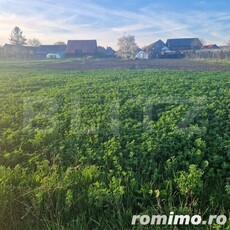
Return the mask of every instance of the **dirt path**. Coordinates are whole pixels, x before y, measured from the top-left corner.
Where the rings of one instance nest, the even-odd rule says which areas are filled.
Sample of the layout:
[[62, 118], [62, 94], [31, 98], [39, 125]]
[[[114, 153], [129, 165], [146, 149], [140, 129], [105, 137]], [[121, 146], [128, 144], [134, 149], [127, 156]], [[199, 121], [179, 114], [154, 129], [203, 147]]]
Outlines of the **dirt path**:
[[219, 64], [215, 64], [207, 63], [196, 61], [190, 61], [186, 59], [165, 59], [143, 60], [145, 61], [140, 60], [122, 61], [124, 60], [117, 59], [96, 59], [76, 61], [71, 60], [66, 62], [59, 63], [45, 64], [39, 67], [44, 69], [65, 70], [75, 70], [98, 69], [112, 69], [116, 68], [139, 69], [164, 69], [187, 70], [210, 71], [214, 71], [229, 72], [230, 70], [230, 66], [226, 66]]

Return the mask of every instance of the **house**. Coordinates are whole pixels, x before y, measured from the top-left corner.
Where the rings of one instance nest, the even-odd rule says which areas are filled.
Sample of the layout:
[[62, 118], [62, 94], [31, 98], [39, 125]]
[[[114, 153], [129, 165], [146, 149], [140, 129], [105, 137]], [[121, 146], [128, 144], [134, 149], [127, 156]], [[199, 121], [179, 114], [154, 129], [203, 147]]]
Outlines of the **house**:
[[166, 43], [167, 47], [171, 50], [179, 51], [188, 50], [196, 50], [201, 48], [202, 46], [202, 44], [198, 38], [178, 38], [174, 39], [168, 39]]
[[215, 44], [211, 44], [209, 45], [205, 45], [201, 47], [203, 48], [194, 52], [196, 52], [196, 56], [199, 58], [209, 58], [213, 59], [218, 58], [216, 59], [222, 58], [220, 59], [227, 57], [228, 55], [228, 54], [227, 50], [224, 50], [220, 48], [220, 47]]
[[148, 53], [142, 50], [140, 51], [136, 54], [135, 59], [143, 60], [147, 60], [149, 57]]
[[166, 45], [162, 40], [159, 40], [145, 47], [143, 50], [149, 54], [149, 58], [154, 58], [158, 57], [158, 55], [162, 50], [163, 49], [168, 49]]
[[17, 45], [9, 44], [5, 44], [2, 49], [2, 55], [7, 58], [33, 58], [37, 51], [38, 47], [29, 46]]
[[68, 40], [68, 42], [65, 50], [66, 56], [67, 57], [74, 57], [91, 56], [96, 56], [97, 50], [97, 41], [95, 40]]
[[97, 49], [97, 57], [102, 58], [110, 58], [115, 57], [115, 53], [117, 53], [110, 47], [105, 48], [101, 46], [98, 46]]
[[65, 57], [65, 53], [66, 45], [42, 45], [38, 47], [36, 54], [37, 58], [46, 58], [48, 54], [56, 54], [61, 57]]
[[206, 45], [202, 46], [202, 49], [209, 50], [216, 49], [220, 49], [220, 47], [215, 44], [208, 44], [210, 45]]
[[219, 45], [220, 49], [224, 50], [228, 50], [229, 52], [230, 48], [230, 45], [222, 45], [224, 46], [220, 46]]

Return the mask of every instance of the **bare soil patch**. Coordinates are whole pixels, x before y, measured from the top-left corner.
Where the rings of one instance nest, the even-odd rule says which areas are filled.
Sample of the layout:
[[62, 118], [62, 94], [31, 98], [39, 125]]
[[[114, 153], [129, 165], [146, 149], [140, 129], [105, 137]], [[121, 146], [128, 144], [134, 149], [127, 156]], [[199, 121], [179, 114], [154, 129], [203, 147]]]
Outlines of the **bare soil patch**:
[[185, 59], [164, 59], [142, 60], [130, 60], [126, 61], [114, 58], [109, 59], [100, 59], [78, 60], [70, 60], [65, 62], [57, 63], [44, 63], [44, 65], [40, 65], [40, 68], [46, 69], [63, 70], [76, 70], [99, 69], [113, 69], [117, 68], [132, 69], [164, 69], [185, 70], [208, 71], [217, 71], [226, 72], [230, 71], [230, 66], [226, 66], [219, 64], [207, 63], [196, 61], [192, 61]]

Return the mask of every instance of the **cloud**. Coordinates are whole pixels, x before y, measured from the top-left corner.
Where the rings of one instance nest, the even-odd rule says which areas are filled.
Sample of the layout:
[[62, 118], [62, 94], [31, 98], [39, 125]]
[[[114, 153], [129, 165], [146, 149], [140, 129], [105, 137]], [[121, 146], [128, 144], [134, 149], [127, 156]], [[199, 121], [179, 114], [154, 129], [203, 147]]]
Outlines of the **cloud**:
[[[134, 10], [127, 9], [112, 8], [101, 6], [90, 1], [68, 0], [64, 1], [58, 0], [54, 1], [42, 0], [39, 1], [27, 0], [18, 1], [14, 0], [0, 0], [0, 43], [7, 42], [10, 33], [14, 26], [18, 26], [24, 31], [24, 35], [28, 38], [38, 38], [43, 43], [51, 44], [60, 40], [66, 41], [69, 39], [97, 39], [100, 45], [116, 46], [117, 39], [125, 33], [135, 34], [137, 42], [140, 46], [153, 42], [158, 39], [166, 40], [167, 38], [178, 37], [201, 37], [210, 42], [224, 43], [230, 27], [230, 16], [228, 12], [211, 10], [205, 12], [194, 9], [187, 9], [186, 14], [179, 13], [179, 11], [172, 11], [159, 3], [142, 6]], [[200, 4], [205, 5], [206, 1], [201, 1]]]

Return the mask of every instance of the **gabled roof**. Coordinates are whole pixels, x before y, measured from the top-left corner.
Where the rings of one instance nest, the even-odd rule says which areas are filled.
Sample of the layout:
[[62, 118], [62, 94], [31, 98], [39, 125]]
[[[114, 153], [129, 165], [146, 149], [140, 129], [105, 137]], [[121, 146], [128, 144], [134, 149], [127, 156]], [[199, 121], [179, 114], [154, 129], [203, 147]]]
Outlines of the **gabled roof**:
[[76, 50], [81, 50], [82, 52], [82, 54], [95, 54], [97, 49], [97, 41], [95, 40], [68, 40], [67, 46], [65, 52], [70, 54], [74, 54]]
[[40, 45], [42, 46], [38, 47], [38, 54], [56, 53], [64, 53], [66, 48], [66, 45]]
[[38, 47], [30, 46], [21, 45], [5, 44], [2, 48], [7, 51], [16, 51], [14, 50], [21, 51], [35, 51], [39, 48]]
[[173, 50], [174, 49], [190, 49], [199, 48], [197, 49], [201, 48], [202, 45], [199, 39], [197, 38], [177, 38], [175, 39], [168, 39], [166, 43], [166, 44], [168, 47], [168, 48]]
[[6, 43], [3, 47], [5, 49], [11, 49], [18, 48], [22, 48], [25, 46], [21, 45], [17, 45], [9, 44]]
[[149, 45], [144, 48], [145, 51], [155, 50], [159, 50], [167, 46], [166, 45], [162, 40], [161, 40], [159, 40]]
[[202, 49], [220, 49], [220, 47], [215, 44], [208, 44], [210, 45], [206, 45], [202, 46]]

